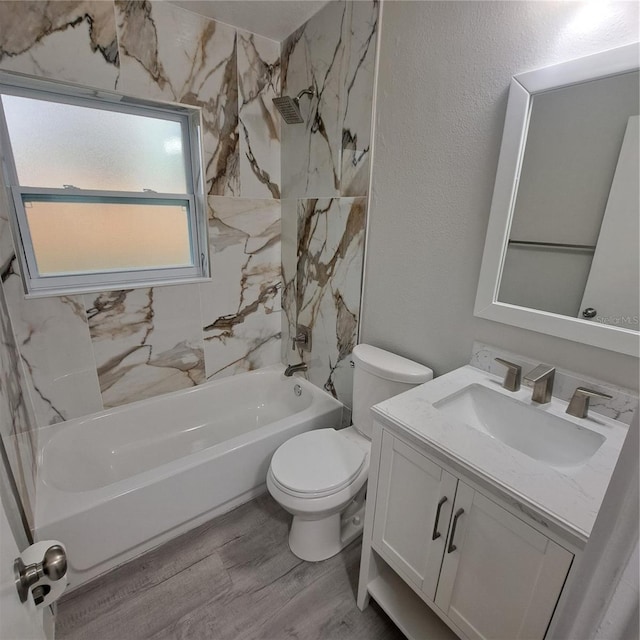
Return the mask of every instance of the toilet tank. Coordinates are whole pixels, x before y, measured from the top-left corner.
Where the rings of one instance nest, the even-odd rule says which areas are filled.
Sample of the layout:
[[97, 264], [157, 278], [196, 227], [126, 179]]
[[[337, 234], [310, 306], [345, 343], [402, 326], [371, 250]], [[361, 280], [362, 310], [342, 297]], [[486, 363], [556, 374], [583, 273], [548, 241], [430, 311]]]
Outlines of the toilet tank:
[[359, 344], [354, 348], [352, 356], [355, 367], [354, 371], [353, 392], [353, 426], [363, 435], [371, 439], [373, 421], [370, 408], [374, 405], [420, 384], [427, 382], [433, 378], [433, 371], [429, 368], [405, 358], [376, 347], [364, 344]]

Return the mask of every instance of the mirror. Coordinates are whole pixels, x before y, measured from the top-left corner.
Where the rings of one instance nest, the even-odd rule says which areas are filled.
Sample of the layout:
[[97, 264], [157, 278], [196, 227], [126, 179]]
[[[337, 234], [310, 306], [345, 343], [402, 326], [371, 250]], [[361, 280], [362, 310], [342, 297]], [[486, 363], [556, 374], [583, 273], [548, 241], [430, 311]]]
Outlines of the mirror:
[[640, 345], [640, 187], [639, 183], [640, 95], [638, 64], [640, 49], [638, 43], [519, 75], [512, 79], [495, 187], [474, 315], [636, 356]]

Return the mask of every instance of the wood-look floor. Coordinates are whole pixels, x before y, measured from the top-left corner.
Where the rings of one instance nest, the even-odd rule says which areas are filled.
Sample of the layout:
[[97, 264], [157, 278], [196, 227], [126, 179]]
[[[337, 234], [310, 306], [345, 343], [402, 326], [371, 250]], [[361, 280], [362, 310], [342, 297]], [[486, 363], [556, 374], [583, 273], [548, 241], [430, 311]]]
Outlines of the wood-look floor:
[[287, 542], [289, 516], [267, 494], [136, 559], [63, 598], [59, 604], [56, 631], [56, 640], [165, 640], [169, 639], [194, 640], [400, 640], [404, 637], [374, 602], [363, 612], [355, 604], [361, 543], [353, 543], [339, 555], [320, 563], [302, 562], [290, 552]]

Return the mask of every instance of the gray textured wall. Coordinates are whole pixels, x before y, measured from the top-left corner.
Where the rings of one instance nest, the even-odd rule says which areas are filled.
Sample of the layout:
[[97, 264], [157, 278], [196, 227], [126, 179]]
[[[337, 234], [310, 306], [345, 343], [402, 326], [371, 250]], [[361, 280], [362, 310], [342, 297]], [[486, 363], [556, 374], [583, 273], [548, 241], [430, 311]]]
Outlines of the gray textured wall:
[[594, 4], [550, 2], [387, 2], [383, 10], [377, 102], [374, 158], [361, 339], [429, 364], [439, 375], [468, 362], [474, 338], [610, 382], [638, 387], [638, 359], [537, 333], [472, 317], [510, 81], [514, 74], [626, 44], [638, 40], [638, 4], [625, 2], [602, 4], [599, 16]]

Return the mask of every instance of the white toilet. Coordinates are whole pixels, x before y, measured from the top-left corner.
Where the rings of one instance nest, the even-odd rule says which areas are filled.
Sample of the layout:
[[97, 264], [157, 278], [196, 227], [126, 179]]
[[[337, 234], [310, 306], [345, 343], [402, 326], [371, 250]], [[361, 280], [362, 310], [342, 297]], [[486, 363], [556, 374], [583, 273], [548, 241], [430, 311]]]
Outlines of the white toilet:
[[267, 478], [267, 487], [274, 499], [293, 516], [289, 539], [290, 548], [297, 557], [309, 561], [321, 561], [334, 555], [362, 533], [372, 428], [370, 409], [373, 405], [432, 379], [432, 370], [407, 359], [369, 345], [359, 344], [353, 350], [354, 373], [353, 396], [353, 426], [339, 431], [332, 428], [315, 430], [295, 436], [278, 448], [272, 458]]

